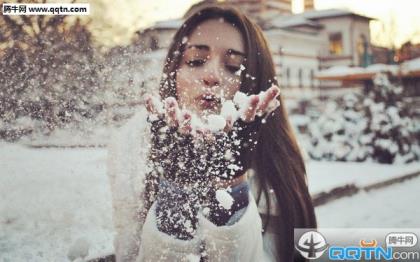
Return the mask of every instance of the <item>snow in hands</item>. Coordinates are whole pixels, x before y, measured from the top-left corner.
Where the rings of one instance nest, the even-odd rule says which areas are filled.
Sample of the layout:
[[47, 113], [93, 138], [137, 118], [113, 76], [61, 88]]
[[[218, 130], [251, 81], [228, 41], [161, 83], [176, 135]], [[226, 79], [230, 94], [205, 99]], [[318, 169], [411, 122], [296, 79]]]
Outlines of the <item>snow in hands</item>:
[[149, 156], [150, 176], [156, 177], [157, 199], [156, 216], [159, 230], [180, 239], [190, 239], [195, 235], [197, 228], [197, 213], [201, 210], [210, 210], [209, 219], [217, 224], [224, 224], [230, 217], [234, 199], [224, 188], [226, 181], [230, 181], [243, 174], [244, 165], [242, 160], [243, 152], [248, 152], [256, 142], [252, 135], [256, 116], [268, 115], [280, 105], [277, 99], [280, 90], [274, 86], [257, 95], [248, 96], [242, 93], [238, 92], [233, 100], [220, 101], [220, 112], [216, 114], [205, 114], [201, 117], [179, 106], [175, 98], [171, 97], [167, 98], [163, 101], [151, 96], [146, 99], [146, 107], [150, 114], [149, 119], [151, 126], [151, 140], [152, 144]]
[[180, 132], [186, 134], [190, 133], [194, 136], [202, 134], [216, 133], [220, 131], [227, 131], [231, 130], [235, 122], [239, 119], [248, 123], [254, 121], [256, 116], [261, 117], [265, 115], [267, 116], [277, 108], [281, 104], [277, 98], [280, 93], [279, 87], [273, 85], [267, 91], [263, 91], [256, 95], [247, 95], [239, 91], [235, 95], [233, 100], [225, 100], [208, 97], [204, 99], [213, 99], [221, 104], [220, 114], [208, 114], [201, 117], [185, 108], [181, 108], [174, 97], [169, 97], [162, 101], [154, 96], [147, 95], [145, 100], [146, 108], [150, 113], [149, 117], [151, 121], [161, 118], [165, 119], [169, 126], [178, 127]]

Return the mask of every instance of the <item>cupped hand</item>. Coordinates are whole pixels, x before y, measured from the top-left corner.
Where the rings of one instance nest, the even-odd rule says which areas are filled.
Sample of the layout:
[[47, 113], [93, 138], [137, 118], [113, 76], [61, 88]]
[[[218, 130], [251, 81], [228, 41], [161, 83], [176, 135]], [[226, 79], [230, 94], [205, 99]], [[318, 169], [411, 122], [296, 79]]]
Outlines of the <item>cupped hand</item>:
[[257, 95], [248, 96], [238, 91], [233, 100], [229, 100], [224, 102], [222, 106], [221, 113], [217, 115], [208, 115], [204, 121], [191, 112], [185, 109], [181, 109], [174, 97], [168, 97], [162, 102], [158, 99], [152, 96], [147, 96], [145, 100], [146, 109], [152, 119], [164, 119], [170, 127], [177, 127], [180, 133], [185, 134], [190, 134], [196, 137], [203, 137], [206, 139], [212, 139], [212, 134], [222, 131], [228, 132], [232, 129], [235, 122], [239, 119], [247, 123], [253, 122], [257, 116], [260, 117], [267, 116], [277, 108], [281, 104], [277, 98], [280, 92], [278, 86], [272, 86], [267, 91], [263, 91]]

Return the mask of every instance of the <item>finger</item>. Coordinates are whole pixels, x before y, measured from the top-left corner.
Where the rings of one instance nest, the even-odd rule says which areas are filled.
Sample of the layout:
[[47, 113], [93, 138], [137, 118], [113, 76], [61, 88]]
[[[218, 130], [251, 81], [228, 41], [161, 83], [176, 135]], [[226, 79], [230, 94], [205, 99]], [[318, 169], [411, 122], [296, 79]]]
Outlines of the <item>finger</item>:
[[152, 114], [155, 114], [159, 116], [163, 115], [165, 112], [164, 110], [162, 101], [158, 98], [154, 96], [150, 95], [146, 95], [145, 100], [146, 109]]
[[246, 111], [243, 117], [243, 120], [246, 122], [250, 122], [254, 120], [255, 118], [257, 108], [259, 101], [259, 97], [256, 95], [252, 95], [250, 98], [248, 109]]
[[147, 111], [152, 114], [157, 114], [157, 112], [154, 106], [152, 101], [152, 97], [148, 95], [145, 98], [145, 106]]
[[228, 132], [232, 130], [234, 121], [233, 122], [233, 117], [231, 116], [227, 116], [226, 119], [226, 125], [224, 129], [225, 132]]
[[175, 127], [179, 125], [179, 121], [178, 117], [179, 113], [179, 109], [177, 101], [172, 97], [167, 97], [169, 98], [165, 99], [165, 105], [167, 122], [169, 126]]
[[273, 99], [268, 106], [266, 110], [267, 114], [269, 114], [274, 111], [274, 110], [280, 106], [280, 101], [277, 99]]
[[276, 98], [280, 91], [277, 86], [270, 87], [267, 91], [265, 95], [263, 95], [262, 100], [258, 107], [257, 112], [258, 115], [261, 116], [266, 113], [267, 113], [267, 110], [270, 104]]
[[237, 120], [238, 116], [238, 112], [233, 102], [234, 101], [228, 100], [223, 103], [221, 110], [221, 116], [225, 118], [226, 124], [224, 130], [225, 132], [229, 132], [233, 127], [234, 122]]
[[192, 117], [190, 113], [186, 112], [183, 112], [182, 115], [182, 120], [180, 124], [180, 132], [183, 134], [190, 134], [192, 130], [191, 121]]

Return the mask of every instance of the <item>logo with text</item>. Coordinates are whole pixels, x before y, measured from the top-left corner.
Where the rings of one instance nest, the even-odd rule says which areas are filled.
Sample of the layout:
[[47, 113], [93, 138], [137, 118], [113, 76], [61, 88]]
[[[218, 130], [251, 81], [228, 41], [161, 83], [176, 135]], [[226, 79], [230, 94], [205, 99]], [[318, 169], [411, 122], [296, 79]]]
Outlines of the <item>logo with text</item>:
[[364, 239], [359, 241], [359, 246], [330, 246], [328, 254], [330, 260], [354, 260], [358, 261], [360, 260], [367, 261], [365, 260], [382, 261], [392, 261], [399, 260], [418, 261], [420, 257], [418, 251], [400, 251], [395, 249], [403, 247], [407, 248], [414, 247], [417, 243], [417, 236], [413, 233], [389, 233], [385, 239], [385, 247], [378, 245], [377, 239], [369, 240]]
[[322, 234], [316, 231], [308, 231], [301, 236], [298, 242], [295, 247], [299, 251], [302, 256], [308, 259], [316, 259], [322, 256], [325, 251], [327, 250], [328, 246], [327, 242]]

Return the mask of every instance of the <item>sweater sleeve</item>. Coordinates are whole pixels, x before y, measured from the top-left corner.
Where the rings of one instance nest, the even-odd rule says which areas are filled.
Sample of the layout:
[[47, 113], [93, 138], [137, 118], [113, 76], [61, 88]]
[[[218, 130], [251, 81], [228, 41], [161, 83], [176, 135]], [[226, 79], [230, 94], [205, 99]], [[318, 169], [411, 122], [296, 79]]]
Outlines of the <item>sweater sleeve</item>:
[[[138, 244], [140, 240], [137, 233], [140, 232], [140, 225], [138, 222], [138, 214], [137, 212], [139, 204], [135, 196], [130, 178], [127, 172], [124, 172], [120, 161], [123, 157], [123, 153], [122, 146], [113, 140], [108, 147], [108, 154], [107, 171], [110, 184], [110, 188], [112, 193], [113, 220], [115, 232], [114, 245], [116, 257], [116, 261], [123, 262], [133, 261], [137, 255], [138, 251]], [[118, 137], [116, 134], [114, 137]]]
[[115, 233], [114, 242], [116, 261], [121, 262], [130, 262], [135, 261], [139, 250], [141, 229], [145, 218], [141, 211], [143, 210], [142, 192], [144, 191], [144, 182], [146, 154], [148, 149], [148, 130], [145, 122], [146, 116], [143, 110], [138, 113], [122, 127], [114, 131], [108, 145], [107, 172], [112, 197], [113, 221]]
[[245, 212], [238, 222], [232, 225], [221, 226], [217, 226], [210, 221], [203, 215], [199, 213], [199, 226], [206, 249], [207, 255], [210, 261], [266, 261], [265, 255], [263, 250], [262, 229], [262, 224], [255, 201], [250, 193], [249, 196], [249, 203]]
[[201, 241], [199, 237], [196, 237], [190, 240], [184, 240], [176, 239], [175, 237], [162, 232], [157, 228], [156, 217], [156, 201], [150, 209], [147, 215], [143, 228], [141, 239], [142, 239], [138, 258], [136, 262], [157, 261], [199, 261], [200, 257], [200, 247]]

